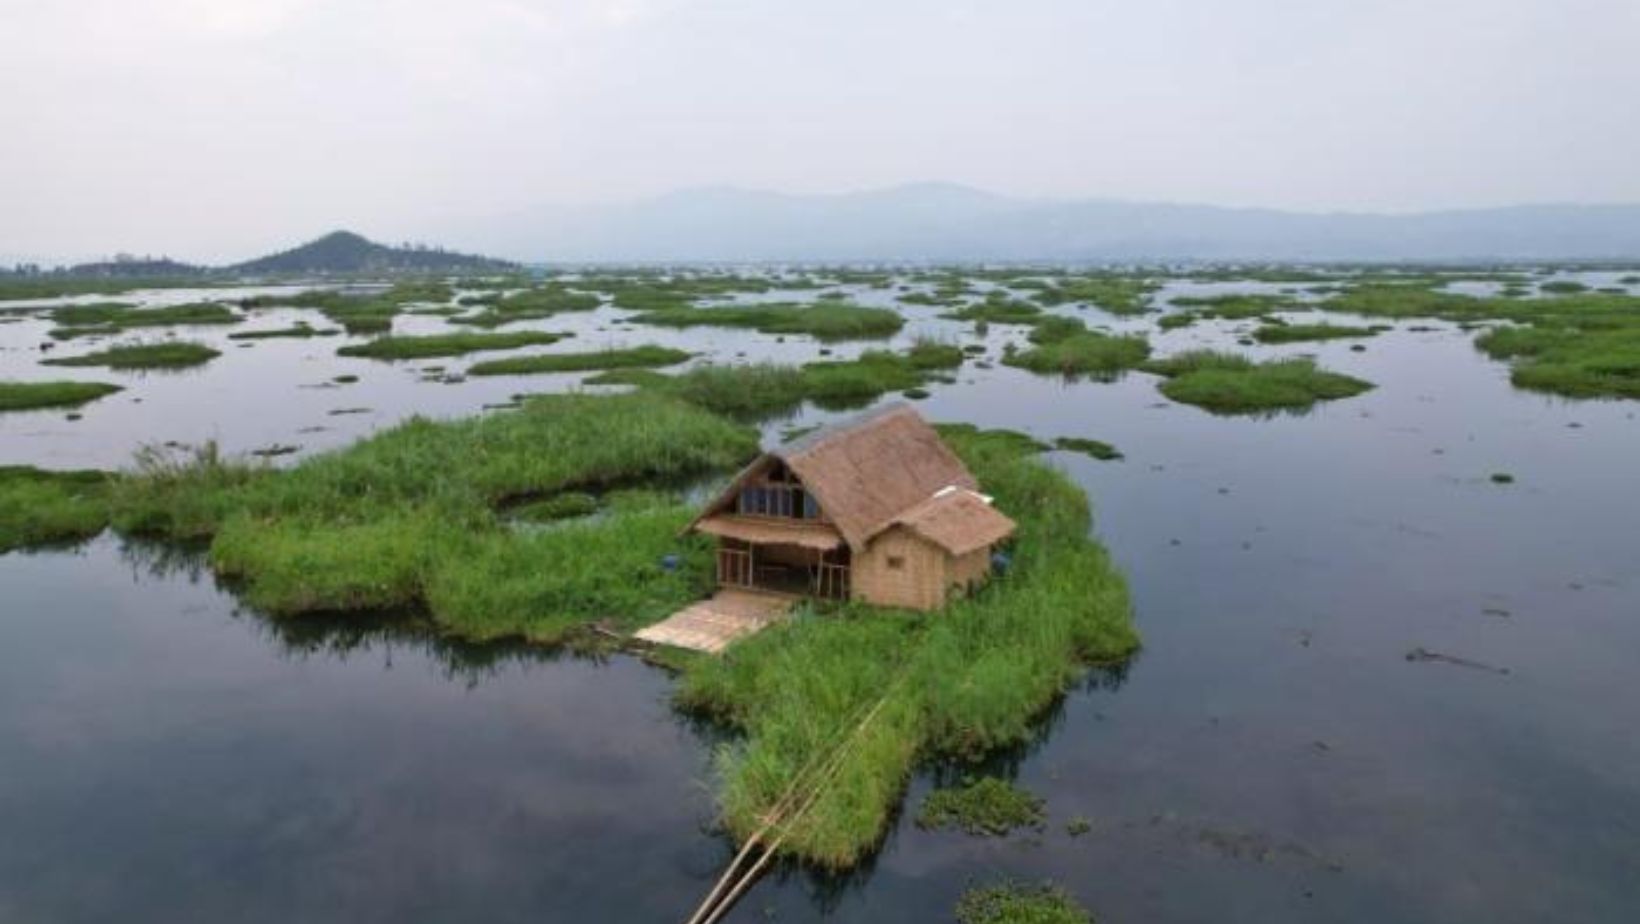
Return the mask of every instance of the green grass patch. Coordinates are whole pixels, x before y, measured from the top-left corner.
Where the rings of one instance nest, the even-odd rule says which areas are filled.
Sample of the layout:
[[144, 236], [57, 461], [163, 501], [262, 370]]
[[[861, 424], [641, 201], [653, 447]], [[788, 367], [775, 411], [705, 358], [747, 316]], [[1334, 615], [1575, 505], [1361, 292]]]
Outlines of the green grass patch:
[[94, 382], [56, 381], [32, 382], [0, 381], [0, 412], [59, 407], [75, 407], [122, 390], [121, 386]]
[[218, 351], [199, 343], [180, 341], [159, 342], [116, 346], [86, 354], [43, 360], [42, 364], [67, 367], [103, 367], [119, 370], [173, 369], [187, 368], [201, 365], [220, 355]]
[[1094, 439], [1075, 437], [1058, 437], [1053, 442], [1053, 448], [1064, 451], [1077, 452], [1102, 461], [1122, 460], [1123, 455], [1116, 447], [1108, 443]]
[[1112, 377], [1141, 365], [1149, 356], [1150, 348], [1146, 339], [1138, 336], [1115, 336], [1090, 330], [1074, 319], [1055, 317], [1037, 325], [1031, 334], [1032, 348], [1004, 355], [1003, 364], [1042, 374], [1085, 375], [1097, 377]]
[[[652, 621], [701, 594], [711, 578], [709, 543], [677, 534], [693, 512], [668, 499], [628, 500], [600, 517], [539, 530], [513, 528], [503, 510], [515, 500], [555, 496], [632, 482], [652, 483], [730, 469], [756, 452], [756, 433], [691, 406], [659, 396], [552, 395], [533, 398], [517, 410], [446, 422], [414, 419], [339, 451], [313, 456], [286, 470], [232, 462], [208, 446], [189, 458], [149, 450], [133, 472], [115, 482], [109, 503], [115, 525], [124, 532], [174, 539], [209, 539], [211, 564], [257, 608], [283, 615], [321, 611], [417, 607], [446, 631], [472, 638], [518, 637], [553, 643], [593, 620], [628, 629]], [[680, 555], [685, 567], [662, 568], [666, 555]]]
[[1073, 482], [1036, 459], [1036, 445], [960, 427], [941, 431], [1002, 509], [1019, 523], [1010, 569], [975, 596], [955, 601], [936, 614], [883, 611], [858, 605], [780, 625], [741, 642], [720, 658], [694, 659], [683, 666], [678, 695], [679, 705], [738, 727], [743, 737], [719, 755], [724, 821], [738, 838], [749, 835], [815, 753], [825, 751], [879, 701], [872, 720], [855, 735], [833, 779], [784, 845], [783, 851], [818, 865], [837, 868], [853, 865], [874, 847], [903, 794], [906, 778], [917, 759], [973, 758], [1029, 739], [1034, 720], [1093, 662], [1125, 658], [1137, 645], [1125, 583], [1102, 547], [1091, 538], [1088, 500]]
[[558, 284], [546, 284], [541, 286], [501, 296], [490, 297], [478, 303], [484, 305], [484, 310], [471, 314], [452, 317], [449, 323], [491, 328], [518, 321], [547, 318], [563, 313], [595, 310], [601, 303], [599, 297], [593, 293], [575, 291]]
[[1186, 352], [1146, 363], [1143, 369], [1168, 378], [1159, 388], [1168, 398], [1221, 414], [1254, 414], [1263, 412], [1306, 410], [1320, 401], [1351, 397], [1371, 389], [1373, 384], [1352, 377], [1319, 369], [1311, 359], [1299, 358], [1257, 363], [1243, 356], [1207, 350]]
[[1569, 280], [1555, 280], [1542, 283], [1538, 289], [1543, 293], [1553, 295], [1577, 294], [1588, 291], [1588, 286], [1580, 282]]
[[1093, 916], [1061, 888], [1050, 884], [1028, 885], [1010, 883], [970, 889], [961, 896], [953, 912], [958, 924], [1092, 924]]
[[1500, 327], [1479, 336], [1476, 347], [1493, 358], [1511, 360], [1511, 381], [1518, 387], [1576, 398], [1640, 398], [1640, 322], [1632, 327], [1614, 329], [1582, 329], [1574, 327]]
[[1291, 295], [1271, 294], [1224, 294], [1204, 296], [1179, 296], [1172, 299], [1174, 305], [1193, 309], [1190, 313], [1196, 316], [1224, 320], [1244, 320], [1264, 317], [1278, 311], [1289, 310], [1300, 306], [1298, 300]]
[[1101, 274], [1061, 277], [1051, 280], [1049, 284], [1033, 293], [1032, 297], [1043, 304], [1054, 305], [1076, 302], [1092, 304], [1112, 314], [1128, 316], [1140, 314], [1148, 310], [1152, 293], [1160, 286], [1155, 280], [1139, 277]]
[[642, 312], [631, 319], [635, 322], [668, 327], [710, 326], [751, 328], [767, 334], [807, 334], [825, 342], [888, 337], [899, 331], [905, 322], [895, 311], [827, 300], [809, 306], [785, 303], [702, 307], [676, 307]]
[[180, 305], [151, 308], [141, 308], [121, 303], [103, 303], [61, 306], [51, 310], [51, 319], [60, 326], [49, 334], [57, 339], [69, 339], [80, 336], [117, 334], [130, 329], [182, 325], [224, 325], [240, 323], [244, 317], [219, 303], [201, 302]]
[[107, 473], [96, 471], [49, 471], [26, 466], [0, 466], [0, 554], [16, 549], [75, 542], [90, 538], [103, 530], [108, 522], [107, 492], [109, 477]]
[[535, 331], [518, 331], [501, 333], [457, 333], [416, 336], [386, 336], [361, 344], [343, 346], [337, 350], [338, 355], [388, 360], [400, 360], [456, 356], [474, 352], [513, 349], [525, 346], [552, 344], [570, 335]]
[[1264, 324], [1254, 331], [1253, 337], [1261, 343], [1272, 344], [1371, 337], [1381, 333], [1385, 328], [1316, 323], [1312, 324]]
[[917, 826], [927, 828], [957, 828], [974, 835], [1002, 836], [1018, 828], [1040, 828], [1045, 821], [1044, 802], [1041, 798], [996, 777], [983, 777], [956, 787], [937, 789], [926, 795], [916, 817]]
[[338, 330], [315, 328], [306, 323], [299, 323], [282, 328], [234, 332], [227, 336], [232, 340], [254, 340], [287, 338], [302, 339], [320, 336], [333, 336], [342, 332]]
[[842, 410], [864, 406], [884, 394], [924, 387], [937, 373], [960, 366], [964, 356], [959, 346], [924, 339], [902, 353], [877, 350], [864, 351], [857, 359], [817, 362], [798, 367], [766, 363], [731, 366], [703, 365], [673, 376], [642, 369], [619, 370], [588, 377], [585, 385], [627, 385], [668, 394], [709, 410], [742, 420], [757, 420], [795, 412], [806, 400], [826, 409]]
[[655, 368], [675, 365], [691, 358], [693, 354], [686, 351], [654, 345], [644, 345], [638, 347], [575, 353], [544, 354], [485, 361], [474, 364], [467, 370], [470, 375], [508, 375], [641, 368]]

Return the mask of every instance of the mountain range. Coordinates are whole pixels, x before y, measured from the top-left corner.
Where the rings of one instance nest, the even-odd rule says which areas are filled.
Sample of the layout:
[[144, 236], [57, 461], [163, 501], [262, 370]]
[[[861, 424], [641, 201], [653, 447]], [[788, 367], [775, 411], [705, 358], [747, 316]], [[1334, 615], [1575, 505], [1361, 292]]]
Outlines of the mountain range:
[[693, 189], [630, 202], [537, 208], [444, 227], [443, 232], [479, 249], [531, 261], [1109, 261], [1186, 260], [1353, 261], [1633, 260], [1640, 257], [1640, 205], [1537, 205], [1399, 214], [1335, 212], [1321, 213], [1095, 199], [1019, 199], [952, 184], [926, 183], [835, 195], [798, 195], [725, 187]]

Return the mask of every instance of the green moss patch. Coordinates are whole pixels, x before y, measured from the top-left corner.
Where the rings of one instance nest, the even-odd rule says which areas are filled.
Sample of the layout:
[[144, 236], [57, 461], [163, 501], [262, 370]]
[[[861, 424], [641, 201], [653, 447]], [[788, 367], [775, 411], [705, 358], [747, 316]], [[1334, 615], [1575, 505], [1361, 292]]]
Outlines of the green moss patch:
[[1077, 452], [1102, 461], [1111, 461], [1123, 459], [1123, 455], [1116, 447], [1108, 443], [1094, 439], [1075, 437], [1058, 437], [1053, 442], [1053, 448], [1065, 451]]
[[120, 386], [110, 384], [93, 382], [59, 381], [29, 382], [0, 381], [0, 412], [57, 407], [75, 407], [122, 390]]

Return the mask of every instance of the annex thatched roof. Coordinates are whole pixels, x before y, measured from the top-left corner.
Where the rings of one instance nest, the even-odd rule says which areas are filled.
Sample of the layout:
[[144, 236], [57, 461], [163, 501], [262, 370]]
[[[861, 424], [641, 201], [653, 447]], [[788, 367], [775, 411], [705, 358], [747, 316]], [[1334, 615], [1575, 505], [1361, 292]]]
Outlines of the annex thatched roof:
[[1015, 522], [995, 509], [984, 496], [965, 489], [954, 488], [941, 491], [895, 519], [894, 524], [902, 526], [940, 546], [953, 555], [962, 555], [991, 545], [1012, 534], [1015, 528]]
[[[888, 405], [825, 428], [771, 450], [746, 467], [690, 527], [696, 529], [735, 498], [742, 483], [776, 460], [783, 462], [815, 498], [823, 512], [850, 547], [859, 551], [869, 540], [947, 488], [971, 494], [978, 486], [973, 476], [927, 422], [906, 403]], [[968, 541], [956, 521], [971, 520], [974, 534], [993, 534], [1003, 521], [1013, 527], [1006, 517], [985, 518], [964, 501], [960, 506], [927, 511], [924, 527], [963, 547]]]

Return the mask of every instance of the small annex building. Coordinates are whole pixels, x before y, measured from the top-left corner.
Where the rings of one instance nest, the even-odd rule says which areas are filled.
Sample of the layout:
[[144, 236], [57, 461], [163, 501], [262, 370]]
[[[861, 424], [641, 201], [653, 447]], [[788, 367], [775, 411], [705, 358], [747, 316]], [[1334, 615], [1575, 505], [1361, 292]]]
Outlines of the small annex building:
[[883, 606], [930, 610], [983, 582], [989, 574], [993, 548], [1014, 533], [1015, 524], [978, 491], [978, 482], [928, 423], [906, 403], [895, 403], [812, 433], [766, 452], [746, 466], [686, 529], [717, 538], [717, 579], [720, 587], [835, 599], [852, 599]]

